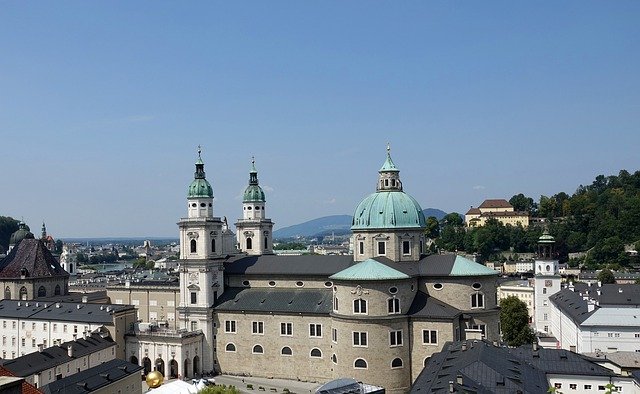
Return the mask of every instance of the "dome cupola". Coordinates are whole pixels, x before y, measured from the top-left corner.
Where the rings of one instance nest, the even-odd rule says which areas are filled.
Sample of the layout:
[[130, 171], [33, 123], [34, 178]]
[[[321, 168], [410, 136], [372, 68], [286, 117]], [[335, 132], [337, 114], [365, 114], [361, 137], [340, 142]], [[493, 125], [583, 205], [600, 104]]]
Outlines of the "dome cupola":
[[201, 158], [201, 149], [202, 148], [198, 147], [198, 158], [195, 164], [196, 170], [194, 174], [194, 178], [193, 182], [189, 185], [188, 194], [188, 198], [213, 198], [213, 190], [210, 184], [206, 179], [204, 168], [204, 163]]
[[10, 244], [10, 249], [24, 239], [34, 239], [34, 235], [30, 232], [26, 224], [22, 220], [19, 224], [19, 229], [13, 233], [10, 237], [9, 246]]
[[249, 184], [245, 191], [243, 195], [243, 203], [258, 202], [265, 202], [265, 193], [259, 185], [257, 174], [257, 171], [255, 167], [255, 160], [253, 157], [251, 167], [249, 174]]

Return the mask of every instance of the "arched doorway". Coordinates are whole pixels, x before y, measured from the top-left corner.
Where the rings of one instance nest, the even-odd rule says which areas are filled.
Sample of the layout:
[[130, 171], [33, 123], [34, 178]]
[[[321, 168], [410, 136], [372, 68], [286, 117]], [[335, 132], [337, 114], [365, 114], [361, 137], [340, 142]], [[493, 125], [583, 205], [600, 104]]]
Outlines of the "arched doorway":
[[152, 369], [151, 364], [151, 360], [147, 357], [146, 357], [142, 359], [143, 365], [144, 375], [147, 375]]
[[131, 356], [130, 361], [133, 364], [139, 365], [138, 358], [135, 356]]
[[174, 359], [173, 358], [170, 362], [170, 378], [177, 378], [178, 374], [178, 362]]
[[160, 358], [158, 358], [155, 362], [155, 370], [159, 371], [164, 377], [165, 375], [165, 365], [164, 361]]
[[38, 289], [38, 297], [46, 297], [46, 290], [44, 286], [40, 286]]
[[19, 292], [20, 296], [19, 299], [22, 300], [27, 300], [27, 288], [23, 286], [24, 287], [21, 287]]
[[11, 291], [9, 287], [7, 286], [4, 293], [4, 299], [8, 299], [9, 301], [11, 298]]
[[183, 372], [185, 377], [191, 377], [190, 372], [191, 367], [191, 363], [189, 359], [185, 359], [184, 361], [184, 365]]
[[199, 360], [199, 356], [195, 355], [193, 359], [193, 373], [194, 377], [199, 377], [200, 373], [200, 367]]
[[54, 295], [61, 295], [61, 290], [60, 285], [56, 285], [54, 291]]

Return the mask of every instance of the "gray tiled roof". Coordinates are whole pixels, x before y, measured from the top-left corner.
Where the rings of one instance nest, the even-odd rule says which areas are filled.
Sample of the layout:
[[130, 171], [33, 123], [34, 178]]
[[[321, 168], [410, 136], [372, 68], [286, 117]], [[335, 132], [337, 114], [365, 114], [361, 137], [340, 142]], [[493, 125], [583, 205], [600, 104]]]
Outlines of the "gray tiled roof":
[[[72, 359], [81, 357], [116, 345], [112, 338], [108, 337], [104, 338], [97, 334], [93, 334], [85, 339], [82, 338], [75, 341], [65, 342], [58, 346], [53, 346], [42, 350], [42, 352], [36, 351], [14, 359], [5, 361], [3, 366], [9, 370], [17, 376], [27, 377], [34, 374], [54, 367], [72, 360]], [[69, 357], [68, 350], [69, 345], [73, 347], [73, 357]]]
[[218, 298], [214, 308], [217, 311], [273, 312], [286, 313], [330, 314], [332, 306], [332, 289], [281, 289], [259, 288], [229, 288]]
[[130, 305], [111, 305], [88, 303], [70, 303], [62, 302], [54, 303], [35, 301], [0, 300], [0, 318], [15, 318], [39, 320], [64, 321], [78, 322], [100, 324], [113, 324], [113, 313], [128, 309], [135, 309], [135, 307]]
[[46, 394], [79, 394], [88, 393], [96, 391], [133, 374], [138, 374], [144, 367], [137, 365], [118, 359], [114, 359], [91, 368], [69, 376], [60, 380], [55, 381], [45, 386], [41, 390]]
[[[531, 345], [517, 348], [496, 347], [487, 341], [466, 341], [462, 342], [446, 342], [442, 351], [433, 355], [428, 361], [425, 367], [414, 383], [411, 393], [440, 392], [448, 392], [449, 382], [453, 381], [456, 392], [491, 393], [513, 393], [519, 391], [523, 393], [545, 393], [549, 385], [545, 374], [559, 374], [579, 376], [600, 376], [607, 377], [618, 376], [612, 371], [598, 365], [584, 356], [564, 350], [539, 348], [535, 351]], [[462, 378], [462, 385], [457, 382], [458, 374]], [[462, 350], [465, 343], [467, 350]]]
[[20, 278], [24, 268], [28, 277], [48, 277], [52, 276], [65, 277], [70, 276], [60, 265], [58, 261], [53, 257], [50, 251], [46, 248], [41, 240], [33, 239], [22, 239], [4, 259], [0, 261], [0, 277], [5, 278]]
[[421, 291], [418, 291], [407, 314], [416, 317], [443, 319], [451, 320], [455, 318], [461, 314], [461, 311], [447, 304], [432, 297]]

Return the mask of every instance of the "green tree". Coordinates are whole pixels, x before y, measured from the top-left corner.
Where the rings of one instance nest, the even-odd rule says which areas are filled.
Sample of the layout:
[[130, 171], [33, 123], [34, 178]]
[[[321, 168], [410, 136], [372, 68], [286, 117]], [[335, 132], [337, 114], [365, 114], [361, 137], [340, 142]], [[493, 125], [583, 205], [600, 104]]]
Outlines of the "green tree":
[[235, 386], [229, 385], [231, 386], [221, 385], [217, 385], [213, 386], [208, 386], [199, 391], [198, 394], [240, 394], [240, 392]]
[[502, 339], [510, 346], [519, 346], [532, 343], [536, 340], [532, 329], [529, 326], [529, 319], [528, 310], [526, 304], [515, 296], [510, 296], [500, 301], [500, 321], [502, 332]]
[[533, 198], [528, 197], [521, 193], [512, 196], [509, 202], [514, 208], [515, 211], [524, 211], [529, 212], [533, 215], [537, 213], [537, 205], [533, 199]]
[[19, 226], [19, 222], [11, 217], [5, 216], [0, 216], [0, 245], [5, 249], [3, 250], [8, 250], [8, 247], [11, 235], [18, 230]]
[[612, 284], [616, 283], [614, 275], [611, 270], [607, 269], [609, 268], [604, 268], [598, 273], [597, 277], [598, 281], [602, 283], [603, 284]]
[[431, 216], [427, 218], [426, 223], [426, 227], [425, 234], [428, 238], [435, 239], [440, 235], [440, 226], [439, 222], [436, 217]]

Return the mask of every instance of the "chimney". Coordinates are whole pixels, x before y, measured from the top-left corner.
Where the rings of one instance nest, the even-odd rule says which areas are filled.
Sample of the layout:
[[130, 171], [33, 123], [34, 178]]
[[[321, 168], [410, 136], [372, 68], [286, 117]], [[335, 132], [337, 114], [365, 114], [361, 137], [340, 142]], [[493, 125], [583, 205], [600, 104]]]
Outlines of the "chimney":
[[28, 307], [29, 307], [29, 302], [27, 302], [29, 301], [25, 302], [25, 306]]
[[595, 302], [593, 300], [589, 300], [587, 304], [588, 313], [589, 312], [591, 312], [595, 310]]
[[76, 304], [78, 305], [76, 306], [78, 310], [81, 309], [81, 305], [80, 304]]
[[466, 351], [467, 349], [467, 345], [466, 341], [462, 343], [461, 348], [462, 351]]
[[88, 296], [84, 295], [86, 296], [82, 296], [82, 303], [87, 303], [88, 301]]
[[73, 346], [71, 345], [70, 344], [67, 348], [68, 352], [68, 356], [71, 358], [75, 357], [74, 356]]
[[601, 291], [599, 288], [597, 291], [597, 295], [600, 296], [601, 295]]
[[463, 376], [460, 374], [459, 373], [456, 377], [456, 383], [459, 385], [463, 385]]
[[21, 306], [21, 301], [18, 301], [17, 306], [21, 307], [19, 306]]
[[598, 287], [602, 287], [602, 282], [600, 281], [598, 281]]
[[35, 305], [37, 307], [39, 307], [39, 303], [37, 301]]
[[532, 346], [533, 346], [533, 351], [538, 351], [538, 343], [536, 342], [534, 342]]
[[453, 381], [449, 381], [449, 393], [453, 393], [455, 392], [454, 383]]
[[38, 344], [38, 352], [42, 352], [44, 349], [44, 344]]
[[60, 303], [56, 303], [55, 306], [57, 308], [61, 308], [61, 304]]
[[623, 293], [623, 289], [620, 287], [618, 290], [619, 293]]

